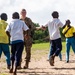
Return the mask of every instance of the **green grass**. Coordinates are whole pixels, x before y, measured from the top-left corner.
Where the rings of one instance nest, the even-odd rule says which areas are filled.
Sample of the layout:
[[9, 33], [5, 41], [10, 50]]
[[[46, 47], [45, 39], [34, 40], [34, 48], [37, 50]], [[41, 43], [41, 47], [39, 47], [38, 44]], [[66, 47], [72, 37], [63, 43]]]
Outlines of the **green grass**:
[[49, 43], [40, 43], [38, 44], [33, 44], [32, 49], [33, 50], [48, 50], [50, 45]]
[[[33, 44], [32, 48], [32, 52], [39, 50], [38, 51], [44, 50], [42, 51], [49, 51], [50, 47], [50, 43], [41, 43], [37, 44]], [[62, 53], [65, 53], [66, 49], [66, 42], [62, 42]], [[72, 53], [72, 49], [71, 47], [71, 51]]]

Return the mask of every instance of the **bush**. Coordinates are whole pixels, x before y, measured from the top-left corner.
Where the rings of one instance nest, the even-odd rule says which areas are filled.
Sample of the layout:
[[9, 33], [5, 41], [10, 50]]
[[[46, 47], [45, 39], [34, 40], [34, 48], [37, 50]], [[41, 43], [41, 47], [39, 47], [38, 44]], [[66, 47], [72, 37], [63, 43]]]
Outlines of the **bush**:
[[42, 39], [38, 39], [40, 40], [34, 40], [33, 43], [42, 43], [46, 42]]

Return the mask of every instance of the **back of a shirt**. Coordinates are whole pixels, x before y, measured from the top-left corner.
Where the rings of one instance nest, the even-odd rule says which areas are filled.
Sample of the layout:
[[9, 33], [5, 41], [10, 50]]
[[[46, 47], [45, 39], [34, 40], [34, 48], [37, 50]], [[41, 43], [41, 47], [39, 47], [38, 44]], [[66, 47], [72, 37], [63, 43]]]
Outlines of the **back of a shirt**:
[[54, 20], [52, 21], [47, 24], [48, 26], [49, 33], [51, 41], [52, 40], [54, 40], [60, 38], [60, 33], [59, 28], [63, 27], [63, 25], [59, 19], [55, 18], [56, 19], [52, 19]]
[[8, 41], [8, 37], [5, 31], [7, 24], [4, 20], [0, 20], [0, 43], [6, 44], [10, 41]]
[[24, 31], [25, 31], [29, 29], [25, 23], [24, 22], [24, 21], [17, 19], [15, 19], [7, 26], [6, 31], [10, 32], [11, 37], [10, 40], [13, 41], [20, 40], [24, 40], [23, 30]]

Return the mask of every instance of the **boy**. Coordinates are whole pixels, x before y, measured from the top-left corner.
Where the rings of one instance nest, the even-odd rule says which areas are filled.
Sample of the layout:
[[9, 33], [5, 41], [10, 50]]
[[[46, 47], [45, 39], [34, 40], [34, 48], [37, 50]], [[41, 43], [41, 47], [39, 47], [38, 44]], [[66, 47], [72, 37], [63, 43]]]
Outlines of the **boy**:
[[1, 59], [2, 51], [6, 57], [7, 67], [9, 70], [11, 65], [10, 60], [10, 56], [9, 45], [8, 44], [9, 42], [7, 34], [6, 35], [5, 30], [7, 25], [6, 20], [7, 22], [7, 14], [6, 13], [2, 13], [1, 15], [0, 26], [0, 57]]
[[50, 48], [51, 46], [50, 55], [49, 62], [51, 66], [54, 66], [54, 62], [55, 56], [58, 56], [62, 49], [61, 38], [59, 28], [64, 26], [58, 18], [59, 18], [59, 13], [56, 11], [55, 10], [52, 14], [53, 20], [52, 21], [47, 23], [44, 28], [44, 26], [42, 26], [43, 30], [45, 27], [48, 27], [50, 38]]
[[70, 20], [66, 20], [66, 25], [62, 32], [65, 36], [66, 38], [66, 61], [68, 64], [69, 60], [69, 56], [70, 50], [70, 46], [72, 46], [73, 51], [75, 54], [75, 31], [74, 27], [69, 24], [71, 23]]
[[[16, 74], [17, 70], [17, 66], [19, 66], [19, 63], [21, 58], [24, 45], [24, 37], [23, 32], [27, 31], [29, 29], [25, 23], [19, 19], [19, 14], [16, 12], [15, 11], [12, 15], [13, 21], [7, 26], [6, 31], [7, 35], [10, 37], [11, 45], [11, 54], [12, 52], [11, 56], [12, 66], [10, 72], [11, 73], [13, 73], [13, 74], [14, 75], [18, 75]], [[14, 64], [14, 60], [15, 62], [15, 68], [14, 73], [13, 72]], [[27, 36], [26, 34], [25, 37]]]

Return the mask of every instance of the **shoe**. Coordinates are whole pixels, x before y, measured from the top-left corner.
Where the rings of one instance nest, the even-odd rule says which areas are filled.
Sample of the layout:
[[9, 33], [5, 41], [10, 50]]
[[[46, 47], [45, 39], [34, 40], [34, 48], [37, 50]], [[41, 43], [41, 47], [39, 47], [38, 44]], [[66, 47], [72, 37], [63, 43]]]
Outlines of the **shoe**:
[[17, 66], [17, 69], [22, 69], [22, 67], [21, 66]]
[[28, 69], [28, 67], [26, 66], [24, 66], [23, 69]]
[[53, 66], [54, 66], [54, 56], [51, 56], [49, 60], [50, 65]]
[[10, 69], [10, 65], [9, 66], [8, 64], [7, 69]]
[[13, 69], [10, 69], [9, 73], [13, 73]]
[[13, 72], [13, 75], [17, 75], [17, 73], [15, 72]]
[[59, 60], [62, 61], [62, 59]]
[[46, 60], [49, 61], [49, 59]]
[[65, 62], [68, 63], [69, 63], [69, 59], [68, 61]]

